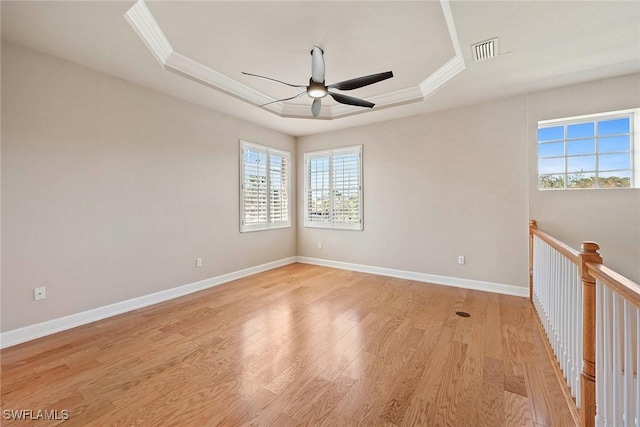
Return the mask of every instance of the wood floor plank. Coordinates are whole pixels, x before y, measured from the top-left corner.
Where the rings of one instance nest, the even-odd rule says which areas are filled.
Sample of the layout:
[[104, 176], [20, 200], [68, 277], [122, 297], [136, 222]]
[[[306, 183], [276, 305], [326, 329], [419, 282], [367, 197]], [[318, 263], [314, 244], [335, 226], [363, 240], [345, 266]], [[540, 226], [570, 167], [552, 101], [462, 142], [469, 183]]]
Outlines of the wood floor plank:
[[501, 426], [505, 424], [504, 389], [503, 391], [504, 379], [503, 364], [501, 360], [496, 359], [486, 356], [485, 361], [483, 389], [483, 393], [478, 414], [478, 425], [485, 426]]
[[381, 418], [386, 421], [399, 425], [402, 421], [409, 406], [409, 401], [415, 390], [419, 380], [426, 368], [428, 360], [428, 356], [432, 350], [436, 339], [441, 328], [441, 324], [431, 323], [424, 332], [417, 328], [411, 329], [421, 331], [420, 337], [413, 341], [408, 341], [404, 344], [409, 348], [415, 348], [415, 352], [406, 369], [404, 369], [398, 379], [398, 383], [391, 394], [391, 398], [386, 403], [383, 409]]
[[533, 427], [532, 415], [531, 415], [529, 403], [527, 398], [521, 395], [512, 393], [508, 391], [504, 391], [505, 422], [507, 426], [520, 427]]
[[501, 313], [500, 296], [496, 294], [491, 294], [489, 297], [486, 323], [487, 321], [487, 330], [492, 332], [487, 335], [487, 339], [485, 340], [484, 353], [486, 357], [490, 357], [498, 360], [502, 360], [502, 332]]
[[441, 372], [441, 381], [438, 388], [438, 392], [431, 408], [433, 411], [430, 415], [429, 419], [434, 419], [436, 425], [456, 425], [458, 421], [457, 416], [463, 402], [460, 402], [462, 377], [464, 373], [462, 369], [466, 355], [468, 345], [452, 340], [446, 356], [446, 361]]
[[462, 368], [464, 372], [461, 379], [460, 390], [460, 405], [458, 405], [458, 412], [456, 417], [456, 421], [458, 425], [473, 426], [478, 425], [478, 413], [482, 397], [483, 391], [484, 353], [484, 345], [487, 336], [486, 323], [487, 299], [485, 295], [479, 295], [474, 302], [473, 311], [471, 318], [471, 327], [470, 338], [464, 363]]
[[321, 423], [336, 407], [346, 393], [347, 393], [356, 381], [347, 376], [342, 375], [337, 380], [330, 382], [328, 386], [314, 399], [303, 395], [302, 405], [297, 407], [293, 406], [285, 408], [284, 413], [290, 414], [292, 418], [303, 424], [310, 425], [316, 425]]
[[[528, 426], [573, 425], [549, 360], [530, 303], [525, 299], [304, 264], [293, 264], [155, 305], [137, 310], [0, 351], [2, 382], [0, 386], [0, 409], [69, 410], [70, 420], [41, 420], [27, 425], [117, 425], [344, 426], [358, 425], [395, 426]], [[3, 420], [3, 425], [26, 425], [16, 420]], [[458, 317], [455, 311], [466, 311], [471, 317]]]

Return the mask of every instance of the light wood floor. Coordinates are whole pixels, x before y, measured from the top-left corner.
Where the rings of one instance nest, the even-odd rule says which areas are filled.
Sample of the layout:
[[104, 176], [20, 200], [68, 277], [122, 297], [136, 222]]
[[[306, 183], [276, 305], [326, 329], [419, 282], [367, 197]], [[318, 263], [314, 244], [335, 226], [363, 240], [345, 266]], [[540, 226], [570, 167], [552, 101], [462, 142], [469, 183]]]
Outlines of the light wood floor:
[[[153, 425], [203, 426], [216, 425], [437, 426], [573, 426], [529, 304], [525, 299], [300, 264], [294, 264], [184, 297], [2, 350], [2, 409], [69, 410], [70, 418], [64, 426]], [[469, 312], [470, 318], [457, 317], [456, 311]], [[23, 425], [57, 425], [50, 421]], [[2, 425], [16, 425], [20, 423], [2, 420]]]

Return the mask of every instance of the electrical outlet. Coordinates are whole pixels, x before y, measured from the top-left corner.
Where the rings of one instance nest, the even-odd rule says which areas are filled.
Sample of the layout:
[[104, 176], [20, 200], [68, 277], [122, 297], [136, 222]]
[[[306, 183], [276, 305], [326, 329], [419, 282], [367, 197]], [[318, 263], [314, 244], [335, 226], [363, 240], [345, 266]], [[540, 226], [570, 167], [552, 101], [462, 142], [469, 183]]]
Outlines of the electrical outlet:
[[43, 285], [43, 287], [38, 287], [34, 289], [34, 300], [41, 300], [46, 298], [46, 289]]
[[202, 267], [203, 263], [202, 262], [202, 258], [197, 258], [196, 261], [196, 267]]
[[321, 241], [318, 241], [317, 246], [318, 249], [322, 249], [323, 246]]
[[458, 256], [458, 264], [462, 264], [461, 265], [465, 264], [465, 257], [463, 256]]

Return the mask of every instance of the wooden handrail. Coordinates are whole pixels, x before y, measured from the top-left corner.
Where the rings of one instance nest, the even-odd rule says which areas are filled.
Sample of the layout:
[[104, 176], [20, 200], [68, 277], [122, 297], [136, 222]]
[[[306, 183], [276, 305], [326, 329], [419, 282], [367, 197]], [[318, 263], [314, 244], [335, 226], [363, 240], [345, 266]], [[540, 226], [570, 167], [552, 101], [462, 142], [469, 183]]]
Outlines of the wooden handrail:
[[640, 285], [605, 266], [597, 263], [587, 262], [586, 264], [589, 274], [599, 280], [615, 292], [638, 307], [640, 307]]
[[[564, 243], [545, 233], [537, 229], [537, 224], [536, 228], [532, 228], [530, 224], [530, 234], [538, 237], [544, 241], [566, 257], [568, 259], [575, 264], [579, 266], [579, 258], [580, 252], [572, 248]], [[535, 224], [535, 221], [532, 222]]]
[[600, 282], [636, 306], [640, 308], [640, 285], [610, 269], [602, 264], [602, 258], [599, 253], [599, 247], [597, 243], [588, 241], [583, 242], [581, 253], [551, 236], [537, 229], [536, 220], [531, 220], [529, 227], [529, 266], [530, 298], [532, 297], [533, 281], [533, 244], [534, 236], [537, 236], [573, 263], [578, 266], [582, 284], [583, 344], [582, 354], [583, 358], [583, 366], [581, 376], [581, 398], [580, 423], [582, 427], [591, 427], [595, 426], [596, 406], [596, 355], [595, 342], [596, 320], [596, 280]]

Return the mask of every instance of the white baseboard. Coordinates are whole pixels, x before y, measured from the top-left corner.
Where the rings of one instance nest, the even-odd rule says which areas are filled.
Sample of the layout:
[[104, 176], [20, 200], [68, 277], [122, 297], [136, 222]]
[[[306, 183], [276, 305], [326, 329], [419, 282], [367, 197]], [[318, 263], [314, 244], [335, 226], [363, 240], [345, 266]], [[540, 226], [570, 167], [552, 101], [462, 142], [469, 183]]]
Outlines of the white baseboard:
[[401, 270], [392, 269], [337, 261], [307, 257], [299, 256], [296, 258], [296, 262], [348, 270], [404, 279], [429, 283], [483, 291], [521, 297], [529, 297], [529, 289], [524, 287], [467, 279], [444, 276]]
[[248, 276], [297, 262], [367, 273], [429, 283], [483, 291], [522, 297], [526, 297], [530, 294], [528, 288], [510, 285], [444, 276], [357, 264], [307, 257], [295, 256], [225, 274], [189, 284], [143, 296], [78, 313], [9, 331], [0, 334], [0, 348], [4, 348], [86, 324], [186, 295]]
[[296, 257], [287, 258], [210, 278], [200, 281], [151, 294], [116, 303], [82, 312], [9, 331], [4, 332], [0, 334], [0, 348], [5, 348], [48, 335], [137, 309], [169, 300], [209, 288], [235, 280], [296, 262]]

